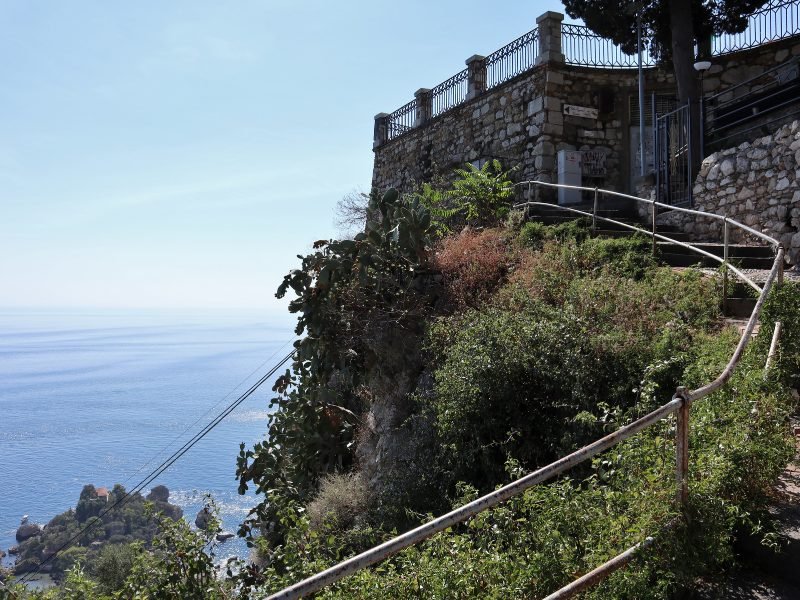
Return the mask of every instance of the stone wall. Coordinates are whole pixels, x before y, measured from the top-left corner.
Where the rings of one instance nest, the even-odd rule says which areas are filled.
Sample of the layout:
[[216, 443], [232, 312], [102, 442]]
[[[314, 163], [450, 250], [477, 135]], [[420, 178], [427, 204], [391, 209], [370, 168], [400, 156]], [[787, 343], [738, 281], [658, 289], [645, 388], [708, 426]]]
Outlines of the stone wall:
[[[732, 218], [778, 239], [786, 249], [790, 264], [800, 265], [800, 120], [781, 127], [774, 133], [710, 155], [703, 162], [693, 189], [694, 209]], [[694, 241], [718, 241], [722, 239], [722, 224], [719, 220], [693, 216], [676, 212], [669, 212], [658, 217], [658, 224], [676, 226], [688, 233]], [[731, 242], [747, 242], [740, 229], [730, 228]]]
[[[572, 67], [552, 62], [540, 66], [445, 113], [430, 122], [376, 148], [372, 186], [379, 190], [391, 187], [408, 190], [423, 182], [450, 177], [453, 170], [467, 163], [497, 158], [507, 167], [517, 167], [516, 180], [535, 179], [553, 182], [557, 179], [556, 155], [559, 149], [593, 151], [605, 154], [605, 176], [585, 181], [587, 185], [626, 190], [630, 169], [627, 159], [630, 152], [629, 129], [629, 103], [639, 95], [636, 70], [610, 70]], [[647, 89], [672, 92], [672, 74], [652, 68], [647, 74]], [[566, 104], [597, 108], [597, 118], [587, 118], [564, 113]]]
[[[452, 171], [468, 162], [475, 164], [497, 157], [506, 168], [516, 167], [515, 180], [535, 179], [557, 182], [557, 154], [559, 150], [593, 151], [604, 159], [602, 177], [584, 177], [584, 184], [635, 194], [633, 183], [638, 175], [638, 83], [636, 69], [610, 69], [579, 67], [565, 64], [561, 48], [560, 31], [562, 14], [546, 13], [537, 20], [540, 37], [540, 48], [537, 66], [494, 88], [475, 87], [473, 77], [482, 57], [471, 57], [467, 62], [470, 73], [470, 100], [430, 120], [427, 109], [417, 113], [417, 122], [409, 131], [391, 140], [378, 135], [387, 128], [378, 126], [378, 119], [388, 116], [384, 113], [376, 117], [375, 157], [372, 186], [379, 191], [393, 186], [403, 191], [411, 190], [423, 182], [452, 177]], [[800, 54], [800, 40], [793, 38], [713, 59], [704, 81], [705, 93], [713, 94], [759, 74], [767, 67]], [[646, 113], [650, 113], [652, 94], [668, 99], [676, 94], [672, 71], [650, 68], [645, 70]], [[570, 114], [567, 104], [596, 111], [596, 117], [588, 118]], [[752, 86], [744, 86], [734, 93], [744, 94]], [[650, 146], [650, 134], [647, 130], [645, 139]], [[663, 113], [666, 104], [657, 109]]]

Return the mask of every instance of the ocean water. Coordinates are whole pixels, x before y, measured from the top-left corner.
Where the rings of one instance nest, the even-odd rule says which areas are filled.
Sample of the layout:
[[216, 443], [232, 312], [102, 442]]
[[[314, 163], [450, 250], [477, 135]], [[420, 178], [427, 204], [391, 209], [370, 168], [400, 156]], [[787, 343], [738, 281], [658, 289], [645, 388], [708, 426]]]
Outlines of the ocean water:
[[[0, 310], [0, 549], [6, 550], [15, 543], [14, 534], [23, 514], [42, 524], [75, 505], [82, 487], [87, 483], [109, 487], [121, 482], [129, 490], [290, 351], [293, 338], [291, 320], [250, 313], [121, 311], [34, 311]], [[240, 441], [250, 445], [264, 437], [273, 381], [269, 381], [151, 485], [165, 484], [171, 491], [170, 502], [180, 505], [191, 523], [209, 493], [219, 506], [224, 530], [235, 531], [256, 498], [237, 494], [235, 463]], [[220, 557], [247, 556], [245, 544], [237, 538], [220, 545]]]

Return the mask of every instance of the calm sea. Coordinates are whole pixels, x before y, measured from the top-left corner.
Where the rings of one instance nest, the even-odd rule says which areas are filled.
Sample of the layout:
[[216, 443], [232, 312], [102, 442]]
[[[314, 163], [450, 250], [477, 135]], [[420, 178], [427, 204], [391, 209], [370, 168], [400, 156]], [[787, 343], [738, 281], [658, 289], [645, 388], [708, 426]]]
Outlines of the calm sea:
[[[22, 516], [27, 514], [33, 522], [43, 523], [74, 505], [84, 484], [110, 487], [119, 482], [131, 489], [150, 471], [287, 353], [293, 336], [291, 320], [249, 313], [114, 311], [5, 311], [0, 311], [0, 550], [15, 545], [14, 534]], [[153, 484], [165, 484], [171, 491], [170, 501], [181, 506], [192, 522], [206, 494], [211, 494], [219, 506], [225, 530], [234, 531], [254, 502], [253, 496], [238, 496], [234, 464], [241, 441], [250, 446], [264, 436], [272, 382], [268, 382]], [[238, 538], [221, 545], [221, 556], [246, 555], [245, 545]]]

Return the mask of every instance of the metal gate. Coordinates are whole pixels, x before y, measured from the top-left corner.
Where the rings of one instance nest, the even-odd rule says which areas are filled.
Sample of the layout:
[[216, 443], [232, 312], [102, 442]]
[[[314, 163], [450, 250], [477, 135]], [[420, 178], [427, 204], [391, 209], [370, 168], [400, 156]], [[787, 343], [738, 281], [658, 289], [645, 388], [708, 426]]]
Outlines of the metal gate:
[[662, 115], [657, 115], [654, 133], [655, 163], [657, 202], [678, 206], [690, 206], [692, 202], [692, 183], [691, 112], [688, 104]]

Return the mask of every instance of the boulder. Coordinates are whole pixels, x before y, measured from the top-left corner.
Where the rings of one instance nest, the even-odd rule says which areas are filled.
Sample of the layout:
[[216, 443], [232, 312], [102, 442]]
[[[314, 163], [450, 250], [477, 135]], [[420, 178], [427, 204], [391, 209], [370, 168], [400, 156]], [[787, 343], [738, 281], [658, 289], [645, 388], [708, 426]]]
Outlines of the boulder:
[[211, 512], [205, 507], [198, 512], [195, 519], [195, 524], [199, 529], [206, 530], [209, 524], [211, 517]]
[[223, 542], [236, 536], [235, 535], [235, 534], [230, 532], [224, 531], [222, 531], [216, 535], [216, 540], [220, 542]]
[[33, 537], [40, 535], [42, 532], [42, 527], [39, 525], [26, 522], [19, 526], [16, 532], [16, 538], [17, 542], [22, 542]]
[[17, 546], [13, 546], [8, 549], [9, 556], [10, 555], [17, 555], [19, 552], [19, 547]]
[[150, 493], [147, 495], [146, 500], [151, 501], [168, 502], [170, 492], [166, 486], [162, 485], [159, 485], [151, 489]]
[[28, 558], [16, 563], [13, 570], [15, 575], [19, 575], [34, 571], [38, 568], [40, 563], [33, 558]]

